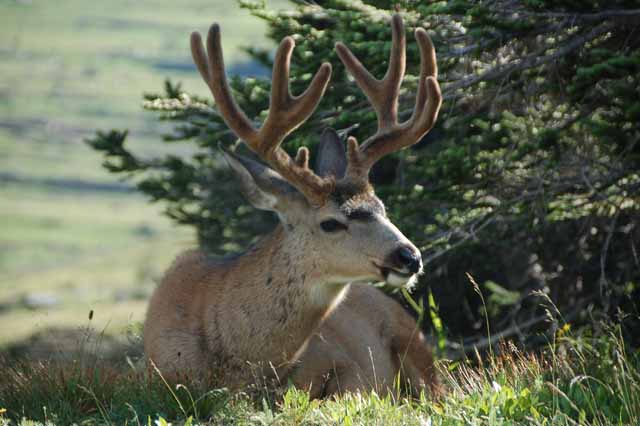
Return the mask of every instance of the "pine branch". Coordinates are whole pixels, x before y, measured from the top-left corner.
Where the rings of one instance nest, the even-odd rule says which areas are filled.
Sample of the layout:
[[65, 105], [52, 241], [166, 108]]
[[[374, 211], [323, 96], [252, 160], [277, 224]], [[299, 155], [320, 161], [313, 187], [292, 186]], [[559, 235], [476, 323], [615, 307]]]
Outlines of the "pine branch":
[[483, 81], [492, 81], [506, 76], [514, 72], [518, 72], [537, 67], [544, 64], [565, 56], [571, 52], [577, 49], [607, 32], [612, 30], [614, 26], [612, 23], [605, 22], [583, 35], [575, 37], [570, 41], [550, 54], [546, 55], [541, 55], [550, 48], [547, 46], [523, 58], [517, 62], [503, 66], [497, 66], [479, 75], [467, 77], [452, 83], [447, 84], [443, 92], [444, 97], [452, 96], [456, 90], [467, 88]]

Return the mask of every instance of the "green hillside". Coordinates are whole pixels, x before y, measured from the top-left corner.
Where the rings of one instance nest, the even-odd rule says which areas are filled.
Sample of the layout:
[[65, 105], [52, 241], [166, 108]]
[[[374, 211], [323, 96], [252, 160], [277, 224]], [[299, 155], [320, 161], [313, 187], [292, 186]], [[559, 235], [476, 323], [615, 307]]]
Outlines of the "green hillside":
[[148, 293], [176, 253], [195, 244], [191, 230], [178, 228], [161, 214], [161, 206], [152, 206], [140, 194], [128, 191], [101, 167], [101, 157], [81, 142], [97, 129], [130, 128], [132, 144], [138, 152], [152, 154], [161, 149], [162, 126], [141, 108], [142, 93], [159, 91], [166, 77], [181, 82], [190, 91], [206, 95], [206, 89], [192, 65], [187, 41], [191, 30], [205, 31], [214, 19], [225, 28], [225, 53], [230, 64], [244, 64], [248, 59], [240, 47], [250, 45], [265, 46], [264, 27], [234, 2], [197, 1], [183, 2], [149, 0], [94, 2], [66, 0], [62, 1], [0, 1], [0, 207], [0, 333], [0, 345], [16, 342], [38, 331], [54, 327], [77, 328], [85, 324], [89, 310], [95, 310], [94, 326], [115, 333], [131, 322], [143, 318]]

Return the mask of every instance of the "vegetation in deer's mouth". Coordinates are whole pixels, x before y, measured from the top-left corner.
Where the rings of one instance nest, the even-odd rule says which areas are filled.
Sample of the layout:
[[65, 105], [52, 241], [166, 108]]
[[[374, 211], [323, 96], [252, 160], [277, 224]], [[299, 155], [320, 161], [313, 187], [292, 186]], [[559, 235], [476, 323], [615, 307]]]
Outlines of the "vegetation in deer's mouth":
[[383, 276], [386, 280], [388, 278], [390, 274], [393, 274], [402, 278], [404, 278], [408, 279], [415, 275], [414, 273], [408, 272], [403, 272], [393, 268], [385, 267], [380, 268], [380, 269]]

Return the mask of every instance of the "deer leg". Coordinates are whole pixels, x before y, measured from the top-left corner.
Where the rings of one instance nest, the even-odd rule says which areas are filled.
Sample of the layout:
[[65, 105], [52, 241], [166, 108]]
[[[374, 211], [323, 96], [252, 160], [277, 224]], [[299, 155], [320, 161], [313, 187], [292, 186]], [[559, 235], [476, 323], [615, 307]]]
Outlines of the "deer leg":
[[433, 398], [441, 394], [441, 390], [433, 360], [432, 348], [425, 340], [424, 336], [413, 318], [398, 305], [396, 309], [394, 333], [391, 343], [393, 355], [398, 364], [398, 369], [403, 384], [409, 387], [412, 394], [418, 396], [422, 390], [426, 390]]
[[290, 378], [294, 385], [309, 392], [311, 398], [322, 398], [335, 395], [341, 395], [347, 392], [353, 392], [370, 390], [374, 385], [368, 379], [367, 373], [347, 352], [346, 348], [339, 344], [339, 340], [333, 330], [325, 328], [324, 333], [314, 335], [310, 341], [306, 351], [298, 361], [298, 367], [292, 371]]
[[373, 384], [369, 382], [365, 372], [356, 364], [350, 362], [349, 365], [343, 364], [337, 364], [328, 372], [323, 391], [322, 397], [341, 396], [347, 393], [356, 393], [369, 391], [373, 388]]

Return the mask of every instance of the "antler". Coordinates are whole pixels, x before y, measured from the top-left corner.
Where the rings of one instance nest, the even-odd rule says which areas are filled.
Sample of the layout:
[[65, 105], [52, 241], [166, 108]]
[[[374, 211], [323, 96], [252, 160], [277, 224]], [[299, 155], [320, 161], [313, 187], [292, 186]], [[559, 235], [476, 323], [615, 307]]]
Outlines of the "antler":
[[194, 61], [202, 77], [209, 87], [215, 100], [217, 108], [228, 127], [268, 164], [305, 195], [308, 201], [315, 205], [321, 205], [333, 189], [335, 182], [331, 177], [324, 178], [315, 174], [308, 166], [309, 150], [301, 146], [294, 161], [280, 146], [285, 137], [300, 125], [312, 114], [323, 95], [331, 74], [331, 66], [328, 62], [322, 64], [305, 92], [298, 96], [292, 96], [289, 90], [289, 68], [291, 56], [295, 43], [291, 37], [285, 37], [280, 44], [274, 60], [269, 112], [261, 128], [257, 130], [234, 100], [225, 73], [220, 36], [220, 27], [214, 23], [210, 28], [207, 40], [207, 55], [204, 50], [200, 34], [194, 31], [191, 36], [191, 50]]
[[367, 182], [370, 168], [381, 158], [386, 155], [417, 143], [434, 125], [442, 100], [441, 92], [437, 79], [437, 68], [435, 51], [432, 42], [424, 29], [420, 28], [416, 29], [415, 36], [419, 46], [421, 61], [420, 77], [413, 115], [406, 121], [398, 124], [398, 100], [401, 83], [404, 75], [406, 58], [405, 49], [406, 40], [402, 18], [397, 14], [391, 19], [392, 31], [392, 45], [387, 72], [382, 80], [375, 79], [346, 46], [340, 42], [336, 43], [336, 49], [339, 57], [360, 88], [365, 94], [376, 111], [378, 126], [377, 132], [361, 145], [352, 136], [348, 140], [348, 153], [349, 163], [345, 179]]

